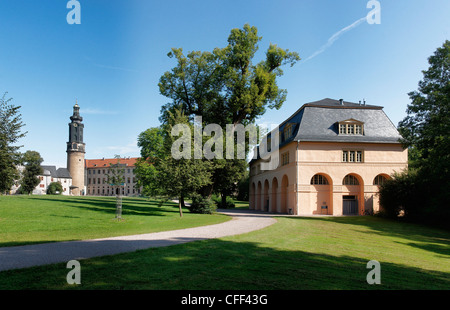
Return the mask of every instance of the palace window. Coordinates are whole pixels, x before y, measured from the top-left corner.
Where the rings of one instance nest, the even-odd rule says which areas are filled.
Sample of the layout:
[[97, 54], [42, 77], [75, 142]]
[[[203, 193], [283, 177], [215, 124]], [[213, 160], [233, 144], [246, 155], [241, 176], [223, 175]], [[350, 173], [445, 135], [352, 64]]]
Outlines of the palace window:
[[285, 152], [287, 153], [282, 154], [282, 166], [289, 164], [289, 152]]
[[344, 177], [343, 181], [343, 185], [359, 185], [359, 181], [358, 180], [355, 176], [351, 175], [348, 175]]
[[324, 176], [319, 174], [315, 174], [311, 179], [311, 185], [327, 185], [329, 184], [327, 178]]
[[339, 129], [339, 134], [342, 135], [363, 135], [364, 131], [364, 123], [361, 122], [353, 119], [348, 120], [344, 121], [338, 123]]
[[363, 162], [364, 158], [363, 157], [363, 151], [347, 150], [343, 150], [342, 157], [342, 162], [354, 162], [359, 163]]
[[292, 126], [291, 124], [287, 124], [285, 127], [283, 133], [284, 131], [284, 140], [286, 140], [290, 137], [292, 136]]
[[373, 183], [373, 185], [383, 185], [387, 179], [385, 176], [381, 175], [377, 175], [374, 180]]

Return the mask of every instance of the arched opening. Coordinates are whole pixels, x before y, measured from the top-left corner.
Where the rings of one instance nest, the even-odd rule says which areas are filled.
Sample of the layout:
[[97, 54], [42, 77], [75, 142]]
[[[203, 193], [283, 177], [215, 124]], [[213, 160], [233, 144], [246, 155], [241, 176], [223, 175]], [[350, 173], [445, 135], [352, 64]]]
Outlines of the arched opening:
[[362, 178], [356, 174], [347, 174], [342, 181], [343, 188], [342, 195], [342, 215], [356, 215], [361, 214], [364, 206], [364, 194], [362, 190], [364, 186]]
[[310, 183], [311, 185], [311, 194], [310, 196], [311, 200], [311, 204], [313, 214], [332, 214], [332, 183], [331, 179], [328, 175], [319, 173], [314, 175], [311, 179]]
[[379, 174], [374, 178], [373, 183], [373, 185], [375, 185], [379, 186], [384, 184], [386, 180], [390, 179], [390, 177], [386, 174]]
[[255, 209], [255, 195], [256, 187], [254, 182], [253, 181], [250, 188], [249, 203], [249, 208], [251, 209]]
[[268, 212], [269, 210], [269, 183], [267, 179], [266, 179], [264, 183], [264, 192], [263, 201], [262, 210]]
[[274, 177], [272, 181], [272, 187], [271, 202], [272, 200], [270, 211], [273, 212], [278, 212], [277, 208], [278, 208], [277, 204], [278, 196], [278, 182], [276, 177]]
[[[389, 175], [385, 174], [378, 174], [374, 179], [372, 184], [376, 187], [375, 191], [379, 191], [379, 187], [385, 183], [385, 182], [391, 178]], [[371, 213], [368, 214], [373, 214], [374, 212], [378, 212], [383, 210], [383, 208], [379, 200], [379, 195], [373, 193], [372, 198]]]
[[257, 190], [256, 199], [256, 203], [255, 210], [261, 210], [262, 190], [261, 182], [259, 181], [258, 180]]
[[288, 213], [288, 202], [289, 204], [288, 197], [288, 187], [289, 183], [287, 175], [284, 175], [282, 179], [281, 186], [281, 195], [280, 212], [283, 213]]

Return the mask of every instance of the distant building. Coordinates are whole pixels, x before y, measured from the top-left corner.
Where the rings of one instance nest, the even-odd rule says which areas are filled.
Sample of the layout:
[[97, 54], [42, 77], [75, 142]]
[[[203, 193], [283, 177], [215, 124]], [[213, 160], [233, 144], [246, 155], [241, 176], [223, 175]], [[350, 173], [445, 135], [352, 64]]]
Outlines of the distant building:
[[62, 168], [56, 169], [56, 166], [42, 166], [43, 171], [43, 175], [38, 176], [40, 182], [33, 192], [33, 194], [46, 194], [49, 185], [53, 182], [58, 182], [62, 185], [63, 191], [61, 194], [66, 195], [70, 195], [70, 189], [72, 185], [72, 178], [69, 172], [66, 168]]
[[89, 159], [85, 159], [86, 191], [86, 195], [103, 196], [112, 196], [116, 195], [114, 187], [108, 183], [109, 170], [111, 169], [111, 165], [115, 165], [119, 162], [120, 168], [124, 170], [124, 181], [123, 186], [121, 186], [122, 195], [127, 196], [136, 196], [140, 195], [142, 189], [135, 186], [137, 182], [134, 169], [136, 168], [135, 164], [138, 158], [125, 157], [119, 159], [115, 158]]
[[[63, 190], [62, 195], [70, 195], [70, 189], [72, 185], [72, 178], [69, 172], [66, 168], [61, 168], [57, 169], [56, 166], [41, 165], [43, 171], [42, 175], [38, 175], [40, 182], [33, 191], [32, 194], [37, 195], [43, 195], [47, 194], [48, 186], [53, 182], [59, 182], [62, 186]], [[20, 187], [20, 180], [18, 180], [15, 185], [11, 188], [10, 194], [13, 195], [17, 193]], [[25, 166], [19, 166], [18, 169], [21, 175], [22, 174]]]
[[380, 210], [378, 192], [379, 186], [395, 172], [399, 172], [408, 167], [408, 152], [399, 141], [400, 136], [396, 128], [383, 111], [382, 107], [357, 103], [326, 99], [305, 104], [296, 112], [279, 125], [279, 165], [272, 170], [262, 170], [264, 159], [258, 158], [250, 161], [250, 209], [281, 213], [301, 215], [325, 214], [332, 215], [362, 215]]

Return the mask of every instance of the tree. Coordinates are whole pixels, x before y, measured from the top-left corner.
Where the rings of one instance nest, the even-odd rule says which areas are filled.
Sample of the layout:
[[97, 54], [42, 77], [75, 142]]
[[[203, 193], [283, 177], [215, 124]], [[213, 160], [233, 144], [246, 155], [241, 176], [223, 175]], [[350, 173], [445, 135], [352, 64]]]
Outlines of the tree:
[[[411, 101], [407, 108], [407, 116], [398, 124], [404, 146], [410, 149], [410, 174], [399, 179], [403, 184], [412, 183], [416, 188], [408, 198], [408, 202], [403, 205], [407, 213], [414, 214], [416, 218], [450, 219], [450, 195], [448, 190], [450, 186], [450, 177], [449, 173], [450, 167], [450, 41], [446, 40], [428, 60], [429, 64], [429, 69], [423, 72], [423, 78], [419, 83], [418, 90], [408, 93]], [[409, 178], [407, 183], [404, 178]]]
[[0, 194], [2, 194], [9, 191], [14, 183], [14, 181], [19, 179], [19, 174], [16, 167], [20, 162], [20, 155], [19, 150], [21, 146], [14, 145], [27, 134], [25, 132], [21, 132], [22, 127], [26, 125], [22, 121], [20, 111], [19, 113], [20, 106], [15, 106], [11, 104], [12, 98], [6, 99], [6, 92], [0, 99]]
[[140, 153], [141, 157], [137, 160], [135, 172], [137, 179], [137, 186], [142, 186], [144, 195], [154, 197], [162, 194], [157, 168], [160, 160], [164, 160], [165, 156], [164, 147], [164, 135], [161, 127], [154, 127], [148, 129], [140, 134], [138, 137], [138, 145], [141, 149]]
[[107, 181], [109, 185], [113, 188], [116, 194], [116, 218], [120, 220], [122, 217], [122, 187], [125, 182], [125, 170], [123, 164], [120, 164], [120, 156], [115, 154], [114, 158], [117, 159], [117, 163], [113, 164], [111, 162], [108, 170]]
[[47, 194], [52, 195], [60, 195], [63, 191], [63, 187], [61, 183], [59, 182], [51, 182], [48, 187], [47, 192]]
[[23, 177], [21, 183], [22, 192], [29, 194], [31, 194], [35, 188], [40, 182], [38, 175], [41, 175], [43, 172], [41, 165], [43, 160], [38, 152], [34, 151], [26, 151], [23, 156], [22, 161], [25, 168], [23, 173]]
[[[192, 122], [193, 116], [202, 116], [204, 124], [219, 124], [224, 131], [227, 124], [237, 125], [241, 124], [245, 125], [254, 123], [257, 118], [265, 113], [266, 109], [279, 109], [286, 99], [287, 91], [279, 88], [276, 79], [283, 75], [282, 66], [289, 64], [293, 66], [300, 58], [297, 53], [282, 49], [272, 43], [267, 50], [265, 59], [256, 64], [252, 63], [259, 44], [262, 38], [258, 36], [257, 28], [246, 24], [242, 29], [232, 29], [228, 39], [228, 45], [223, 48], [216, 48], [211, 52], [193, 51], [184, 56], [182, 48], [173, 48], [168, 57], [176, 59], [177, 65], [170, 71], [164, 73], [159, 82], [160, 93], [173, 100], [162, 107], [160, 120], [165, 123], [168, 112], [179, 106]], [[242, 169], [236, 174], [236, 166], [225, 164], [217, 160], [213, 160], [215, 167], [213, 177], [214, 183], [203, 191], [210, 196], [214, 188], [222, 187], [222, 199], [226, 199], [229, 188], [220, 183], [227, 175], [227, 182], [233, 184], [239, 181], [246, 169]]]
[[258, 42], [263, 38], [258, 36], [256, 27], [252, 27], [247, 24], [241, 29], [232, 29], [228, 39], [228, 45], [224, 48], [216, 48], [211, 52], [191, 52], [185, 57], [181, 48], [173, 48], [168, 55], [177, 59], [177, 66], [173, 68], [171, 72], [167, 72], [160, 78], [159, 87], [161, 94], [171, 99], [172, 102], [163, 107], [163, 111], [174, 105], [181, 105], [183, 110], [188, 116], [197, 115], [202, 116], [206, 122], [222, 125], [231, 124], [251, 123], [258, 117], [264, 114], [266, 108], [280, 108], [286, 99], [286, 90], [279, 89], [276, 82], [276, 78], [282, 76], [283, 72], [280, 67], [287, 64], [294, 65], [300, 58], [297, 53], [282, 49], [271, 43], [266, 53], [266, 58], [255, 65], [252, 61], [258, 49]]
[[[160, 156], [164, 159], [157, 162], [158, 177], [161, 191], [168, 197], [177, 197], [179, 201], [179, 207], [180, 217], [182, 217], [182, 207], [184, 202], [184, 198], [197, 192], [203, 187], [211, 184], [211, 162], [203, 159], [195, 159], [193, 155], [194, 149], [194, 128], [182, 111], [176, 109], [174, 113], [169, 112], [169, 117], [167, 123], [163, 124], [164, 142], [164, 146], [165, 154]], [[180, 141], [180, 138], [182, 143], [180, 147], [182, 152], [185, 152], [190, 155], [186, 158], [174, 156], [174, 151], [178, 152], [180, 149], [174, 149], [174, 145], [175, 140]], [[179, 135], [174, 134], [174, 127], [183, 125], [186, 130], [181, 131]]]

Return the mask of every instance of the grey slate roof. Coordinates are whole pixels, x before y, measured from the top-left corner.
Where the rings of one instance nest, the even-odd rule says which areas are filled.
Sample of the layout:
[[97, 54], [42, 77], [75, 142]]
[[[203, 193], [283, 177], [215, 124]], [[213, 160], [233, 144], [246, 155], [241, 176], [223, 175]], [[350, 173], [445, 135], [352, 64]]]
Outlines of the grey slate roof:
[[[293, 125], [293, 135], [285, 141], [280, 141], [280, 147], [293, 141], [336, 142], [377, 143], [398, 143], [401, 137], [396, 128], [384, 112], [382, 106], [368, 105], [343, 101], [342, 103], [338, 100], [326, 98], [325, 99], [305, 104], [290, 117], [280, 124], [279, 129], [282, 133], [285, 126], [289, 124]], [[338, 122], [347, 120], [353, 119], [364, 123], [364, 135], [347, 135], [339, 134]]]
[[46, 175], [49, 173], [51, 177], [56, 178], [72, 178], [67, 168], [62, 168], [56, 169], [56, 166], [41, 165], [41, 166], [43, 170], [43, 174]]

